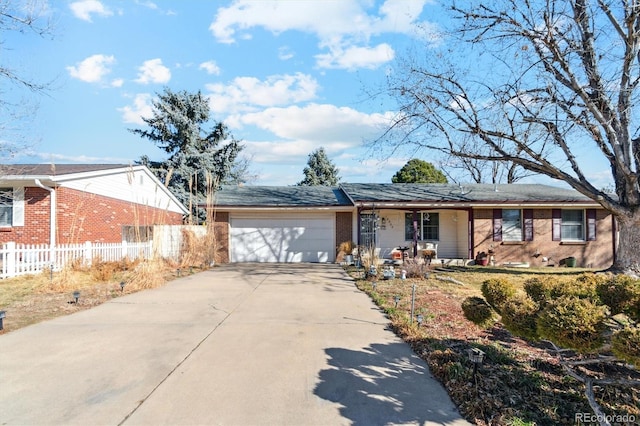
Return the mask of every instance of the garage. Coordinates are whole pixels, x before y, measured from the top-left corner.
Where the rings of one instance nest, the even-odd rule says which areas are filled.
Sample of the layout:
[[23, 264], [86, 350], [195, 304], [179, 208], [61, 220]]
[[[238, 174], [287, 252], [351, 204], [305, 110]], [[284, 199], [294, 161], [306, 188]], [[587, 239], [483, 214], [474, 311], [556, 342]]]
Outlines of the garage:
[[263, 215], [258, 217], [231, 215], [230, 220], [230, 262], [335, 262], [335, 214], [308, 214], [291, 214], [287, 216], [267, 217]]

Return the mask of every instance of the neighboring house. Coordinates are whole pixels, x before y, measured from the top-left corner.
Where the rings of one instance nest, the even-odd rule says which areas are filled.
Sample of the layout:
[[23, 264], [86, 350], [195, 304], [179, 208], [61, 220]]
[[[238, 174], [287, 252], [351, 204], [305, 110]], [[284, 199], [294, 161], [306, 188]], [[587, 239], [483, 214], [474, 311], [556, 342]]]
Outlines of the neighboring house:
[[479, 252], [488, 253], [496, 264], [528, 264], [532, 266], [559, 265], [565, 259], [574, 257], [578, 266], [605, 268], [613, 263], [615, 248], [615, 224], [612, 216], [597, 203], [573, 190], [543, 185], [514, 184], [504, 185], [472, 184], [463, 186], [446, 184], [343, 184], [339, 187], [276, 187], [226, 186], [216, 193], [215, 204], [219, 262], [334, 262], [340, 242], [353, 241], [360, 247], [375, 247], [381, 258], [390, 259], [399, 256], [398, 247], [408, 247], [409, 255], [421, 256], [425, 248], [433, 248], [437, 259], [475, 259]]
[[62, 165], [23, 164], [19, 165], [0, 165], [0, 243], [13, 242], [21, 244], [59, 244], [80, 243], [85, 241], [111, 243], [123, 241], [123, 232], [160, 224], [180, 225], [188, 211], [154, 175], [144, 166], [133, 166], [118, 164], [68, 164]]

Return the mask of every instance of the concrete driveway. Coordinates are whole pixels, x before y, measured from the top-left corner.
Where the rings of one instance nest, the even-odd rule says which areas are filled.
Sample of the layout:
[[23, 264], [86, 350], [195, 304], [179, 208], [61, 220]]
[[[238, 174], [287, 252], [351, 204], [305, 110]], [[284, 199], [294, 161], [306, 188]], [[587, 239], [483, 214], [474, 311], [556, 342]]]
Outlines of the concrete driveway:
[[388, 320], [356, 286], [339, 266], [315, 264], [233, 264], [178, 279], [163, 287], [121, 297], [97, 307], [0, 336], [0, 425], [48, 424], [117, 425], [301, 425], [468, 424], [460, 416], [443, 388], [432, 378], [426, 365], [387, 328]]

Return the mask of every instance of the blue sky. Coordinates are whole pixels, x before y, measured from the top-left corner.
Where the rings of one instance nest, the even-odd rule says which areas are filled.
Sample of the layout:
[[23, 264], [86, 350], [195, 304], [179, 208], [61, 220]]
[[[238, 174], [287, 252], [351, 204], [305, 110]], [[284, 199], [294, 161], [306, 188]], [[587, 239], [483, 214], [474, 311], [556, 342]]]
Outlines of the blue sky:
[[[438, 35], [444, 14], [435, 0], [231, 1], [49, 0], [47, 13], [54, 23], [53, 40], [28, 34], [9, 34], [4, 47], [2, 60], [29, 78], [52, 82], [52, 91], [37, 99], [39, 106], [28, 126], [28, 138], [35, 142], [28, 152], [13, 158], [11, 162], [64, 163], [131, 163], [143, 155], [159, 161], [166, 156], [150, 142], [128, 132], [128, 128], [145, 128], [141, 117], [150, 116], [152, 98], [166, 86], [174, 90], [200, 91], [209, 97], [214, 120], [226, 123], [235, 137], [243, 141], [257, 185], [290, 185], [302, 180], [308, 154], [323, 146], [345, 182], [390, 182], [392, 176], [410, 158], [395, 155], [383, 160], [363, 147], [363, 142], [379, 137], [394, 109], [382, 98], [370, 99], [366, 92], [380, 89], [396, 58], [412, 46], [431, 46], [447, 42]], [[435, 162], [425, 154], [420, 158]]]

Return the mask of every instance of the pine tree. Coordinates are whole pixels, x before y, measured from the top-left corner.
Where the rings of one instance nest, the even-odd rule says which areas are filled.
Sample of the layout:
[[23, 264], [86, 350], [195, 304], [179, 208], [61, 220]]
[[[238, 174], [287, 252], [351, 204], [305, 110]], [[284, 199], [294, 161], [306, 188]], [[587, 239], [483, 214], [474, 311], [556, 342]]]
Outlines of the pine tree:
[[338, 170], [328, 157], [323, 147], [321, 147], [309, 155], [307, 165], [303, 171], [305, 178], [296, 185], [300, 186], [336, 186], [339, 182]]
[[[160, 162], [152, 162], [145, 156], [141, 158], [140, 163], [147, 165], [168, 187], [184, 205], [195, 207], [206, 200], [207, 186], [207, 175], [211, 176], [216, 185], [215, 190], [221, 184], [237, 178], [233, 172], [237, 157], [243, 146], [227, 130], [226, 126], [221, 122], [215, 123], [210, 131], [204, 131], [203, 126], [210, 120], [210, 109], [207, 101], [200, 92], [194, 93], [183, 91], [175, 93], [166, 87], [153, 104], [153, 117], [143, 119], [150, 130], [128, 129], [133, 133], [150, 140], [170, 155], [168, 159]], [[204, 209], [197, 209], [197, 215], [204, 220]]]

